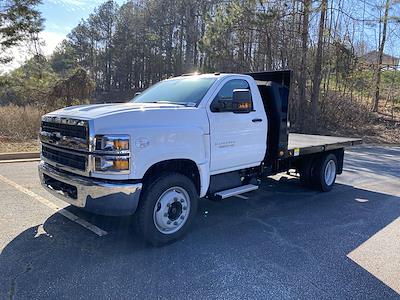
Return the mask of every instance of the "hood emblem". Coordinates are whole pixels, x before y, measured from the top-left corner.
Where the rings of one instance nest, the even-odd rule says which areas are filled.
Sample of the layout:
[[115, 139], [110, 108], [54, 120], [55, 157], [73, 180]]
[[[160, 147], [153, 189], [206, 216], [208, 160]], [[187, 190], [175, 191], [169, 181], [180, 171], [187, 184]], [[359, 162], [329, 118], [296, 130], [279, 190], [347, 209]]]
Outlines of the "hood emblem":
[[49, 141], [52, 143], [56, 143], [61, 140], [62, 136], [60, 132], [53, 132], [48, 134]]

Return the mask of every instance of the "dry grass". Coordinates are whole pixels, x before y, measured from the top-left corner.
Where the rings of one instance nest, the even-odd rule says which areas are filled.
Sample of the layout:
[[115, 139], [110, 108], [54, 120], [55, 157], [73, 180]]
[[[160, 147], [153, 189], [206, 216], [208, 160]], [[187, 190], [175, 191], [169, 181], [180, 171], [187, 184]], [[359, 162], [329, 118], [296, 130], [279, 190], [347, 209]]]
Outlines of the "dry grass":
[[0, 107], [0, 137], [12, 137], [14, 142], [15, 140], [24, 141], [37, 138], [40, 126], [40, 118], [45, 112], [34, 106], [29, 106], [21, 107], [13, 105], [6, 106]]
[[[319, 117], [320, 131], [321, 134], [337, 135], [352, 137], [361, 137], [365, 143], [378, 143], [399, 144], [400, 122], [397, 114], [392, 118], [382, 113], [372, 113], [369, 106], [365, 103], [350, 98], [333, 92], [326, 96], [322, 104]], [[379, 112], [382, 112], [383, 105]]]
[[359, 101], [352, 99], [345, 95], [334, 92], [329, 92], [323, 99], [319, 113], [319, 119], [322, 123], [324, 129], [331, 129], [346, 128], [352, 130], [358, 130], [359, 128], [371, 123], [374, 121], [374, 117], [367, 105]]
[[25, 141], [13, 141], [9, 138], [0, 137], [0, 153], [19, 152], [38, 152], [40, 147], [39, 145], [39, 141], [38, 139], [34, 139]]
[[36, 107], [32, 106], [21, 107], [13, 105], [0, 106], [0, 153], [5, 152], [22, 152], [39, 151], [38, 133], [40, 126], [40, 118], [45, 112]]

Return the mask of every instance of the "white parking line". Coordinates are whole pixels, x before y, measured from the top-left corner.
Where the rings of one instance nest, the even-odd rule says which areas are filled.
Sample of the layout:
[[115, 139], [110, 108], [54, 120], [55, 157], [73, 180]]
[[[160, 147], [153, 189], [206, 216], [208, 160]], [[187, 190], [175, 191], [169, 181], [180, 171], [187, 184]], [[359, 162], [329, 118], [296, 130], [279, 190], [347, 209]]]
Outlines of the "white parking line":
[[107, 235], [107, 232], [96, 226], [68, 211], [63, 208], [61, 208], [52, 202], [41, 196], [23, 187], [16, 183], [1, 175], [0, 176], [0, 181], [10, 185], [19, 191], [33, 198], [39, 202], [54, 210], [56, 212], [87, 229], [99, 236], [103, 236]]

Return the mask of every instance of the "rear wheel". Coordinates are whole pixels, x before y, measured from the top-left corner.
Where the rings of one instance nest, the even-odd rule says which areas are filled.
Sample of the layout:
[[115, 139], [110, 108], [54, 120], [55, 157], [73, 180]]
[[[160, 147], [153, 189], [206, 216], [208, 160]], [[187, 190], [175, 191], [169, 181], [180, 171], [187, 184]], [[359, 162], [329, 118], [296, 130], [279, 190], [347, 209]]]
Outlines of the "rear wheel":
[[330, 191], [335, 183], [338, 168], [337, 165], [338, 165], [336, 156], [333, 154], [328, 154], [328, 155], [321, 157], [316, 163], [313, 169], [312, 176], [313, 182], [318, 189], [324, 192]]
[[313, 183], [312, 180], [312, 170], [313, 162], [311, 159], [307, 159], [302, 161], [298, 170], [300, 177], [300, 181], [303, 186], [307, 187], [311, 187]]
[[185, 176], [177, 173], [165, 173], [157, 178], [151, 183], [145, 189], [140, 201], [137, 213], [140, 233], [144, 236], [145, 240], [154, 245], [161, 245], [169, 243], [178, 239], [186, 233], [197, 211], [198, 199], [197, 191], [193, 182]]

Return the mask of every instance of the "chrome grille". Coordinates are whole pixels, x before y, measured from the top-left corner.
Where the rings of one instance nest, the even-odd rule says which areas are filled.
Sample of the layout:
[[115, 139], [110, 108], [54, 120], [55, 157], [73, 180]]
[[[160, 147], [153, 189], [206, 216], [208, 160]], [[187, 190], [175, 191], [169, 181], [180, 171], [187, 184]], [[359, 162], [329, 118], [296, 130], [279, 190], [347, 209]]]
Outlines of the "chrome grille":
[[88, 160], [88, 155], [77, 154], [69, 152], [64, 151], [60, 149], [53, 147], [46, 146], [45, 144], [42, 144], [42, 157], [55, 163], [58, 164], [83, 171], [85, 171], [87, 166]]
[[43, 117], [42, 121], [41, 126], [40, 138], [42, 142], [53, 145], [75, 150], [88, 151], [89, 149], [89, 129], [88, 122], [84, 120], [71, 119], [67, 118], [53, 117]]
[[83, 139], [86, 139], [86, 127], [82, 126], [58, 123], [53, 123], [42, 121], [42, 131], [54, 133], [52, 132], [58, 132], [63, 136], [71, 137], [75, 137]]

